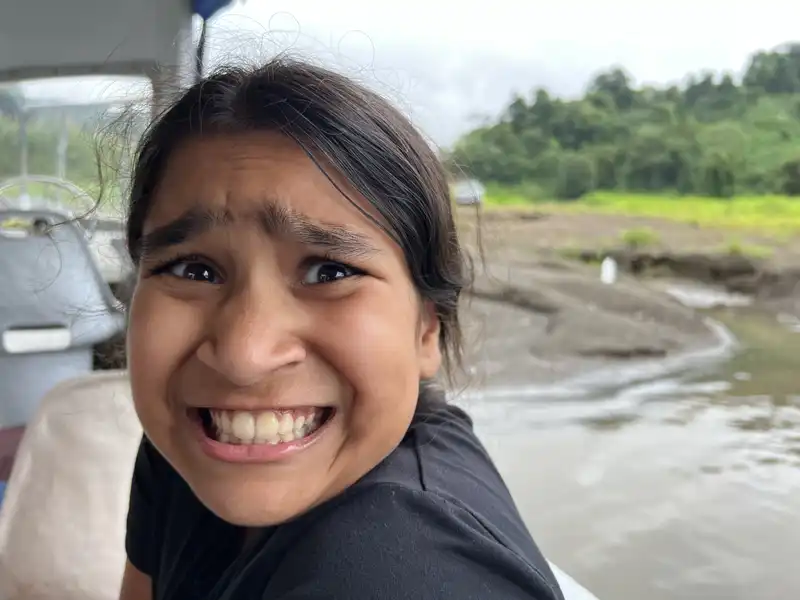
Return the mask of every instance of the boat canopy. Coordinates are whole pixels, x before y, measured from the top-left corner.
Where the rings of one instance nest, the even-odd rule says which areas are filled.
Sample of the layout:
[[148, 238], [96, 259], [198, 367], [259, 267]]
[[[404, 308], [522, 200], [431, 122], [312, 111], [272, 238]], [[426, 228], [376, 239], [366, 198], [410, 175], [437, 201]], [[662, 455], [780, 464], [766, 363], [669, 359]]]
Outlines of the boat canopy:
[[0, 0], [0, 82], [69, 76], [95, 75], [130, 76], [152, 75], [158, 67], [184, 65], [191, 70], [192, 40], [192, 17], [195, 13], [208, 19], [232, 0], [68, 0]]

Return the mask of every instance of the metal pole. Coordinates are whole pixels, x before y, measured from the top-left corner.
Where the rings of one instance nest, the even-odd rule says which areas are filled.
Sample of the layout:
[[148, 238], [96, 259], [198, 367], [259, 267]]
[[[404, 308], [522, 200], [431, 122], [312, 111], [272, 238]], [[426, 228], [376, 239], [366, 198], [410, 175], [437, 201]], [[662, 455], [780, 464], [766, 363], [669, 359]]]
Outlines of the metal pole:
[[[27, 129], [28, 113], [22, 110], [19, 114], [20, 158], [20, 172], [23, 177], [28, 177], [28, 140]], [[27, 182], [24, 178], [21, 187], [22, 194], [20, 198], [23, 210], [30, 208], [30, 198], [28, 193]]]
[[19, 131], [20, 153], [20, 173], [23, 177], [28, 175], [28, 150], [27, 127], [27, 121], [28, 117], [27, 113], [21, 113], [19, 116]]
[[[68, 137], [67, 124], [68, 120], [66, 111], [62, 109], [60, 117], [60, 122], [59, 139], [57, 145], [56, 169], [57, 175], [60, 179], [65, 180], [66, 176], [67, 159]], [[59, 205], [63, 205], [65, 199], [64, 195], [65, 191], [62, 187], [56, 187], [56, 199]]]
[[59, 136], [57, 147], [56, 166], [56, 173], [59, 178], [66, 179], [67, 156], [68, 142], [67, 116], [66, 111], [61, 110], [61, 114]]

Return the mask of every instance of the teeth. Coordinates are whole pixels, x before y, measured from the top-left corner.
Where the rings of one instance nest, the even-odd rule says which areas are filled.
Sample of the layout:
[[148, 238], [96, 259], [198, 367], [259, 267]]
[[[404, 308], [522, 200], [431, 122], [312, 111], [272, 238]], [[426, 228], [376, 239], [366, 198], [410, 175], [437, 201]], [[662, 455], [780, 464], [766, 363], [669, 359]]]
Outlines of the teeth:
[[252, 443], [255, 437], [256, 431], [256, 425], [254, 416], [251, 413], [243, 411], [238, 411], [233, 414], [231, 421], [232, 432], [233, 436], [245, 443]]
[[284, 413], [281, 417], [279, 424], [278, 433], [283, 436], [293, 432], [294, 426], [294, 416], [290, 413]]
[[219, 426], [220, 430], [227, 433], [232, 434], [231, 413], [227, 411], [223, 411], [219, 413]]
[[256, 440], [262, 443], [267, 442], [273, 439], [277, 439], [278, 435], [279, 422], [278, 417], [274, 411], [266, 411], [261, 413], [260, 413], [256, 419]]
[[211, 417], [217, 440], [224, 443], [235, 444], [273, 444], [284, 443], [302, 439], [317, 429], [320, 423], [320, 409], [304, 409], [300, 411], [285, 412], [281, 411], [263, 411], [259, 412], [243, 411], [230, 411], [210, 410]]
[[300, 415], [294, 418], [293, 434], [294, 438], [301, 438], [302, 436], [306, 420], [304, 415]]

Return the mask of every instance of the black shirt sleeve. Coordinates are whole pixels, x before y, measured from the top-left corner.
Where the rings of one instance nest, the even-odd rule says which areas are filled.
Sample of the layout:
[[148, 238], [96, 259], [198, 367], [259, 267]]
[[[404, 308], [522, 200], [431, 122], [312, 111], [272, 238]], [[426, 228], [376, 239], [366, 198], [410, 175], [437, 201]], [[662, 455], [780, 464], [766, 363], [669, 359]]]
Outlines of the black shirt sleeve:
[[379, 483], [360, 490], [353, 490], [300, 532], [261, 596], [265, 600], [316, 600], [360, 598], [382, 600], [554, 600], [563, 598], [559, 592], [536, 567], [498, 542], [468, 510], [436, 494], [395, 484]]
[[140, 571], [152, 577], [155, 576], [156, 558], [159, 554], [159, 548], [157, 516], [159, 507], [158, 493], [163, 490], [163, 481], [159, 482], [159, 462], [163, 460], [149, 441], [143, 436], [136, 457], [132, 480], [125, 543], [127, 556], [130, 563]]

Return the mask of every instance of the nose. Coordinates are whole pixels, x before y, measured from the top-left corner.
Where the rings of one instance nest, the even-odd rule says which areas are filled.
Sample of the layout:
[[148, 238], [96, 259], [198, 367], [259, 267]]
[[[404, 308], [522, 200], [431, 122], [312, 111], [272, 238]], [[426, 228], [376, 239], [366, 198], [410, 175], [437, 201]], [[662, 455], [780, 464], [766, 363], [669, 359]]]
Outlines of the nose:
[[209, 316], [208, 333], [196, 353], [200, 361], [237, 386], [246, 387], [258, 384], [266, 377], [278, 371], [300, 363], [306, 358], [306, 349], [299, 332], [302, 316], [289, 292], [274, 288], [259, 292], [252, 288], [233, 294], [217, 307], [215, 313]]

